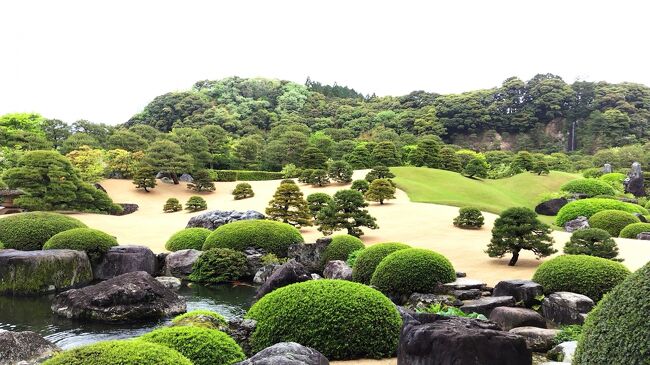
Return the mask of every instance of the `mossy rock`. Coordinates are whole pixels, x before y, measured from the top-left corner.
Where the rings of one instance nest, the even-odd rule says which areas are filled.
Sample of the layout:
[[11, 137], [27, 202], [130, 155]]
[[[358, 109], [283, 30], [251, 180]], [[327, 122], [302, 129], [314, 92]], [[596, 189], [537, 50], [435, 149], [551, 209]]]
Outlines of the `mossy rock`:
[[288, 224], [267, 220], [240, 220], [242, 221], [233, 222], [220, 226], [209, 235], [204, 243], [203, 250], [207, 250], [213, 248], [227, 248], [242, 251], [249, 247], [259, 248], [283, 258], [287, 256], [288, 247], [293, 244], [304, 243], [304, 239], [296, 228]]
[[81, 347], [66, 351], [44, 362], [43, 365], [157, 365], [192, 365], [192, 362], [178, 352], [168, 347], [158, 344], [137, 340], [121, 340], [119, 341], [105, 341]]
[[212, 231], [205, 228], [196, 227], [194, 228], [186, 228], [177, 232], [171, 236], [165, 244], [165, 248], [169, 251], [174, 252], [179, 250], [188, 249], [202, 250], [203, 244]]
[[361, 240], [354, 236], [346, 234], [334, 235], [330, 244], [326, 248], [323, 255], [323, 263], [325, 264], [330, 261], [337, 260], [347, 261], [348, 257], [352, 252], [363, 249], [365, 246]]
[[68, 249], [80, 251], [85, 251], [93, 262], [98, 261], [110, 248], [118, 245], [117, 240], [113, 237], [104, 232], [95, 229], [85, 228], [76, 228], [58, 233], [49, 239], [43, 246], [43, 250], [62, 249]]
[[374, 274], [376, 268], [383, 259], [390, 254], [396, 251], [410, 248], [410, 246], [402, 243], [394, 242], [387, 242], [373, 245], [366, 248], [360, 253], [356, 259], [353, 269], [352, 277], [354, 281], [366, 284], [369, 284], [373, 274]]
[[46, 212], [31, 212], [13, 215], [0, 219], [0, 240], [7, 249], [28, 250], [41, 250], [43, 246], [51, 237], [60, 232], [76, 228], [86, 228], [86, 225], [77, 219], [56, 213]]
[[202, 310], [194, 310], [177, 316], [172, 319], [172, 326], [194, 326], [225, 331], [228, 327], [226, 320], [223, 316], [215, 312], [207, 310]]

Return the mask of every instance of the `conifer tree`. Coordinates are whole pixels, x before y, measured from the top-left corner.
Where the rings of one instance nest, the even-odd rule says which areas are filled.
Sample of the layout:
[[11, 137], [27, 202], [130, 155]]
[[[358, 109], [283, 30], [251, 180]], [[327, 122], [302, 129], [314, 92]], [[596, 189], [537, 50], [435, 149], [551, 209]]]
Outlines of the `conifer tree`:
[[313, 170], [313, 171], [310, 178], [310, 183], [313, 185], [319, 186], [320, 187], [328, 185], [330, 182], [328, 175], [326, 171], [321, 169], [316, 169], [318, 170]]
[[325, 167], [325, 165], [327, 158], [318, 148], [314, 147], [307, 147], [303, 152], [301, 156], [301, 164], [303, 168], [317, 169], [321, 169]]
[[360, 227], [367, 227], [371, 229], [378, 228], [375, 218], [371, 216], [365, 208], [369, 205], [364, 201], [363, 195], [359, 191], [353, 190], [340, 190], [333, 195], [333, 200], [319, 212], [317, 219], [318, 229], [326, 235], [330, 234], [337, 230], [346, 229], [348, 234], [358, 237], [364, 234]]
[[185, 209], [191, 211], [189, 212], [194, 212], [204, 210], [208, 209], [207, 208], [207, 202], [202, 197], [198, 196], [191, 196], [186, 203], [186, 207]]
[[365, 199], [372, 201], [378, 201], [382, 206], [385, 200], [394, 199], [395, 197], [396, 188], [393, 185], [388, 179], [375, 179], [370, 184], [369, 188], [365, 195]]
[[328, 171], [328, 175], [331, 180], [341, 183], [348, 183], [352, 181], [353, 170], [351, 166], [347, 162], [343, 161], [335, 161], [330, 164]]
[[390, 179], [395, 177], [395, 175], [391, 172], [390, 171], [388, 167], [384, 166], [375, 166], [371, 171], [367, 173], [365, 178], [370, 184], [373, 180], [378, 179]]
[[157, 185], [155, 177], [156, 176], [156, 172], [151, 166], [147, 165], [141, 165], [136, 171], [133, 177], [133, 183], [137, 189], [144, 189], [145, 192], [149, 192], [149, 188], [153, 188]]
[[238, 183], [232, 193], [232, 196], [233, 194], [235, 200], [239, 200], [248, 198], [254, 196], [254, 193], [250, 184], [248, 183]]
[[183, 208], [178, 199], [174, 198], [168, 198], [163, 208], [163, 212], [167, 213], [181, 211]]
[[483, 159], [479, 158], [475, 158], [469, 161], [469, 162], [463, 170], [463, 175], [464, 175], [470, 178], [476, 177], [481, 178], [486, 178], [488, 173], [488, 168], [487, 164]]
[[307, 201], [309, 209], [313, 217], [317, 218], [319, 212], [328, 204], [332, 201], [332, 197], [325, 193], [314, 193], [307, 196]]
[[440, 156], [441, 168], [445, 170], [456, 172], [462, 172], [462, 166], [461, 161], [458, 157], [453, 149], [448, 147], [443, 147], [440, 151]]
[[192, 183], [187, 184], [187, 188], [197, 192], [208, 191], [212, 191], [216, 190], [215, 185], [210, 176], [207, 170], [200, 170], [194, 174]]
[[266, 210], [266, 214], [270, 219], [280, 221], [297, 227], [310, 226], [313, 224], [307, 201], [303, 198], [303, 194], [297, 184], [280, 184], [276, 191]]

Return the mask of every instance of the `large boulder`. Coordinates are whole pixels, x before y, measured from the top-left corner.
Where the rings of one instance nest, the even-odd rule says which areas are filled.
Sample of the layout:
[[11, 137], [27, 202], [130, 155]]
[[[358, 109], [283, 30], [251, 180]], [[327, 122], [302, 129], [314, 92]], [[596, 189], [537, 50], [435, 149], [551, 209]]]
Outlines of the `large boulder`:
[[518, 327], [510, 330], [509, 332], [521, 336], [525, 339], [527, 345], [530, 350], [536, 352], [546, 352], [552, 348], [555, 344], [555, 337], [561, 331], [556, 329], [549, 329], [534, 327]]
[[155, 279], [159, 282], [164, 286], [169, 289], [175, 291], [179, 290], [182, 284], [181, 280], [175, 277], [169, 276], [159, 276]]
[[22, 251], [10, 249], [0, 250], [0, 294], [21, 295], [39, 294], [64, 290], [75, 287], [84, 285], [92, 281], [93, 276], [90, 262], [86, 252], [63, 249], [36, 251]]
[[301, 264], [310, 272], [321, 272], [323, 268], [323, 256], [327, 247], [332, 241], [331, 237], [325, 237], [318, 239], [314, 244], [293, 244], [288, 247], [288, 258], [295, 260]]
[[223, 225], [228, 223], [242, 220], [261, 219], [266, 219], [263, 214], [256, 211], [250, 210], [244, 212], [232, 210], [228, 211], [216, 210], [203, 213], [199, 215], [192, 217], [187, 224], [186, 228], [199, 227], [205, 228], [213, 230]]
[[275, 269], [271, 275], [258, 289], [254, 298], [259, 299], [276, 289], [295, 283], [311, 280], [311, 277], [303, 265], [292, 259]]
[[190, 174], [184, 173], [177, 179], [182, 182], [192, 183], [194, 180], [192, 176]]
[[637, 233], [636, 239], [641, 240], [650, 240], [650, 232], [642, 232], [638, 234]]
[[323, 272], [323, 277], [327, 279], [333, 279], [352, 280], [352, 268], [344, 261], [338, 260], [334, 260], [327, 263]]
[[493, 295], [496, 296], [512, 296], [518, 304], [521, 302], [524, 306], [529, 307], [539, 303], [537, 298], [543, 295], [543, 289], [541, 285], [529, 280], [520, 280], [517, 279], [513, 280], [506, 280], [498, 282], [494, 288]]
[[576, 218], [565, 223], [565, 231], [571, 233], [576, 231], [579, 230], [590, 228], [589, 221], [588, 223], [588, 218], [583, 216], [580, 216]]
[[554, 216], [558, 214], [559, 210], [569, 202], [567, 198], [558, 198], [545, 201], [539, 204], [535, 207], [535, 211], [537, 214], [549, 216]]
[[484, 297], [479, 299], [473, 300], [464, 301], [462, 306], [460, 308], [463, 312], [468, 313], [474, 312], [485, 315], [486, 317], [490, 316], [492, 309], [503, 306], [510, 306], [510, 307], [515, 305], [515, 299], [511, 296], [492, 296], [490, 297]]
[[19, 364], [25, 365], [28, 364], [37, 364], [51, 357], [62, 350], [58, 347], [38, 334], [30, 331], [19, 332], [0, 330], [0, 365]]
[[566, 363], [571, 363], [575, 354], [577, 347], [577, 341], [566, 341], [568, 342], [563, 342], [557, 345], [547, 352], [547, 357], [551, 360]]
[[398, 350], [398, 365], [446, 365], [450, 364], [459, 365], [495, 364], [506, 365], [532, 365], [532, 355], [522, 337], [502, 331], [497, 325], [487, 321], [457, 317], [448, 317], [422, 313], [418, 314], [406, 314], [402, 313], [404, 321], [401, 331]]
[[630, 193], [637, 197], [647, 196], [646, 195], [644, 184], [644, 177], [643, 172], [641, 168], [641, 164], [638, 162], [634, 162], [628, 175], [624, 182], [625, 193]]
[[186, 312], [186, 305], [185, 300], [166, 287], [146, 272], [140, 271], [124, 274], [97, 284], [79, 289], [72, 289], [57, 295], [54, 300], [51, 307], [53, 312], [57, 315], [73, 319], [92, 320], [108, 322], [129, 322], [161, 318]]
[[244, 254], [246, 257], [247, 264], [251, 275], [255, 275], [263, 266], [265, 266], [262, 262], [262, 257], [267, 253], [263, 249], [253, 248], [255, 247], [250, 247], [244, 250]]
[[191, 249], [185, 249], [169, 253], [165, 258], [164, 270], [163, 272], [164, 276], [173, 276], [182, 279], [186, 279], [191, 274], [193, 265], [202, 253], [202, 251]]
[[104, 280], [112, 278], [126, 273], [138, 271], [145, 271], [151, 275], [155, 275], [157, 271], [157, 259], [155, 254], [148, 247], [132, 245], [122, 245], [111, 247], [108, 251], [97, 264], [93, 265], [93, 274], [95, 279]]
[[511, 307], [497, 307], [492, 310], [489, 319], [500, 326], [503, 330], [507, 331], [514, 328], [521, 327], [533, 327], [546, 328], [546, 321], [540, 314], [533, 310], [525, 308]]
[[272, 264], [268, 264], [261, 267], [255, 274], [253, 280], [254, 283], [258, 284], [262, 284], [268, 280], [268, 279], [272, 274], [275, 270], [277, 268], [281, 265], [279, 264], [274, 263]]
[[594, 307], [594, 303], [592, 299], [584, 295], [568, 292], [555, 292], [546, 297], [542, 303], [542, 314], [546, 319], [562, 325], [579, 324], [583, 324], [587, 313]]
[[281, 342], [264, 349], [245, 361], [237, 363], [236, 365], [328, 365], [329, 361], [323, 354], [313, 349], [294, 342]]
[[252, 345], [250, 342], [250, 338], [257, 326], [257, 322], [252, 319], [244, 319], [236, 317], [229, 320], [225, 332], [232, 338], [233, 338], [242, 349], [247, 356], [252, 356]]

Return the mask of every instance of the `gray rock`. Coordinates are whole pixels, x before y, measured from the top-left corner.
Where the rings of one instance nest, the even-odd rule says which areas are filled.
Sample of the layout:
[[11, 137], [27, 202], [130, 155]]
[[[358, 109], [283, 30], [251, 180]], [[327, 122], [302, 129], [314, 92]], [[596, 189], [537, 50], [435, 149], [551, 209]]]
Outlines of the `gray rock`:
[[349, 267], [345, 261], [339, 260], [332, 260], [334, 261], [329, 261], [326, 265], [323, 273], [323, 277], [327, 279], [333, 279], [352, 280], [352, 268]]
[[584, 314], [588, 313], [594, 306], [594, 302], [589, 297], [579, 294], [568, 292], [557, 292], [551, 294], [545, 298], [542, 304], [542, 314], [546, 319], [562, 325], [579, 324], [584, 324]]
[[474, 312], [485, 315], [487, 317], [489, 317], [492, 310], [495, 308], [502, 306], [514, 306], [515, 304], [514, 298], [511, 296], [494, 296], [490, 297], [484, 297], [476, 300], [472, 300], [464, 301], [462, 306], [459, 308], [466, 313], [470, 313]]
[[549, 216], [554, 216], [558, 214], [559, 210], [569, 202], [567, 198], [554, 198], [556, 199], [551, 199], [547, 201], [542, 202], [535, 207], [535, 211], [537, 214]]
[[541, 285], [529, 280], [520, 280], [517, 279], [513, 280], [508, 280], [500, 281], [495, 287], [493, 293], [494, 296], [513, 296], [517, 303], [523, 303], [524, 306], [529, 307], [539, 303], [536, 297], [543, 295], [543, 289]]
[[256, 320], [237, 318], [238, 317], [228, 320], [228, 327], [225, 332], [239, 344], [243, 351], [247, 356], [252, 356], [252, 347], [250, 343], [250, 337], [255, 330], [257, 324]]
[[166, 184], [174, 184], [174, 183], [173, 179], [172, 179], [168, 177], [165, 176], [160, 178], [160, 181]]
[[481, 289], [469, 289], [465, 290], [454, 290], [450, 293], [454, 296], [459, 300], [472, 300], [481, 298], [482, 294], [482, 293]]
[[250, 247], [244, 250], [249, 271], [252, 275], [256, 274], [264, 265], [262, 262], [262, 257], [267, 253], [263, 250], [252, 247]]
[[229, 211], [216, 210], [212, 211], [209, 211], [193, 217], [188, 222], [186, 228], [199, 227], [205, 228], [213, 230], [225, 224], [241, 220], [264, 219], [266, 218], [263, 214], [256, 211], [250, 210], [244, 212], [232, 210]]
[[456, 272], [456, 277], [459, 278], [463, 278], [467, 276], [465, 272], [457, 271]]
[[571, 363], [575, 354], [577, 347], [577, 341], [570, 341], [561, 343], [554, 347], [547, 353], [547, 357], [551, 360], [566, 363]]
[[535, 352], [545, 352], [551, 349], [555, 344], [555, 337], [560, 331], [556, 329], [547, 329], [535, 327], [520, 327], [514, 328], [508, 332], [524, 337], [528, 348]]
[[312, 273], [311, 272], [310, 277], [312, 280], [316, 280], [323, 279], [323, 277], [319, 276], [321, 275], [315, 273]]
[[170, 175], [168, 174], [163, 172], [159, 172], [157, 173], [155, 178], [158, 179], [162, 179], [163, 177], [167, 177]]
[[167, 288], [171, 290], [176, 291], [180, 288], [182, 283], [181, 280], [175, 277], [171, 276], [159, 276], [155, 279], [162, 284]]
[[576, 231], [579, 230], [590, 228], [587, 217], [581, 216], [580, 216], [575, 219], [567, 222], [566, 222], [564, 227], [566, 232], [567, 232], [571, 233]]
[[644, 223], [648, 223], [648, 221], [646, 217], [643, 214], [639, 213], [633, 213], [633, 215], [637, 217], [640, 221], [640, 222]]
[[131, 245], [121, 245], [119, 246], [111, 247], [107, 253], [103, 255], [101, 261], [93, 265], [93, 274], [95, 279], [100, 280], [106, 280], [129, 272], [144, 271], [151, 275], [155, 275], [157, 271], [157, 259], [155, 254], [148, 247]]
[[164, 276], [173, 276], [182, 279], [186, 279], [191, 274], [193, 265], [202, 253], [203, 252], [193, 249], [186, 249], [170, 253], [165, 257]]
[[310, 244], [294, 244], [289, 246], [288, 251], [288, 258], [293, 259], [300, 263], [310, 272], [322, 272], [323, 268], [323, 255], [326, 248], [331, 242], [331, 237], [325, 237], [317, 240], [316, 243]]
[[19, 332], [0, 330], [0, 365], [21, 364], [21, 365], [34, 364], [38, 364], [60, 352], [60, 348], [36, 333], [29, 331]]
[[514, 307], [497, 307], [492, 310], [489, 319], [500, 326], [503, 330], [507, 331], [514, 328], [521, 327], [533, 327], [546, 328], [546, 320], [538, 313], [530, 309]]
[[638, 162], [634, 162], [628, 175], [624, 182], [625, 193], [630, 193], [637, 197], [646, 196], [644, 184], [644, 178], [640, 163]]
[[612, 165], [608, 163], [605, 163], [603, 166], [602, 170], [603, 174], [613, 173], [612, 172]]
[[194, 180], [192, 176], [189, 174], [185, 173], [181, 175], [178, 180], [182, 182], [192, 183]]
[[444, 284], [445, 288], [451, 291], [456, 290], [462, 290], [477, 289], [481, 290], [488, 285], [484, 282], [478, 280], [466, 278], [458, 278], [453, 282]]
[[408, 299], [404, 307], [415, 310], [427, 308], [433, 305], [437, 304], [441, 304], [449, 306], [457, 306], [462, 305], [462, 302], [450, 295], [440, 294], [429, 294], [413, 293]]
[[311, 280], [309, 273], [304, 267], [304, 266], [292, 259], [279, 267], [273, 272], [266, 282], [259, 287], [254, 298], [259, 299], [276, 289], [295, 283]]
[[642, 232], [638, 234], [636, 238], [639, 240], [650, 240], [650, 232]]
[[237, 363], [236, 365], [329, 365], [328, 359], [319, 352], [313, 349], [294, 342], [282, 342], [266, 348], [256, 354], [250, 358], [242, 362]]
[[132, 322], [150, 319], [157, 319], [186, 312], [186, 304], [184, 299], [168, 289], [146, 272], [140, 271], [121, 275], [94, 285], [78, 289], [72, 289], [57, 295], [54, 300], [51, 307], [53, 312], [57, 315], [72, 319], [93, 320], [107, 322]]
[[0, 294], [21, 295], [40, 294], [63, 290], [84, 285], [92, 281], [93, 277], [90, 261], [86, 253], [82, 251], [68, 250], [56, 250], [22, 251], [10, 249], [0, 250]]
[[263, 266], [255, 273], [253, 281], [257, 284], [262, 284], [267, 281], [269, 277], [270, 277], [274, 270], [280, 266], [280, 264], [270, 264]]

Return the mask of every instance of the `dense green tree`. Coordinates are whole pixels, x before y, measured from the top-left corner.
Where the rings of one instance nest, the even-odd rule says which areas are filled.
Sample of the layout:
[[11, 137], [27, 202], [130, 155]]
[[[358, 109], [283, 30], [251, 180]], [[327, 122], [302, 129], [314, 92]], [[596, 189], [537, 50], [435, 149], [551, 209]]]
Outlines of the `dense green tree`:
[[363, 169], [368, 168], [372, 166], [372, 159], [370, 153], [368, 149], [365, 145], [357, 145], [353, 151], [347, 154], [343, 157], [345, 161], [349, 163], [354, 169]]
[[185, 209], [191, 212], [195, 212], [205, 210], [207, 209], [207, 203], [204, 198], [203, 198], [199, 196], [191, 196], [188, 200], [185, 205]]
[[14, 131], [18, 130], [35, 133], [39, 133], [44, 134], [42, 129], [45, 119], [40, 114], [32, 113], [11, 113], [0, 116], [0, 127]]
[[144, 152], [140, 151], [132, 153], [125, 150], [117, 149], [107, 151], [105, 155], [106, 169], [106, 174], [108, 177], [121, 178], [131, 178], [137, 168], [137, 166], [144, 157]]
[[159, 138], [161, 134], [159, 130], [149, 125], [141, 124], [137, 124], [130, 127], [128, 131], [136, 134], [147, 141], [149, 143], [153, 142]]
[[178, 144], [168, 140], [161, 140], [153, 143], [149, 146], [145, 154], [145, 161], [153, 168], [161, 172], [170, 174], [170, 175], [175, 185], [179, 183], [178, 174], [192, 170], [193, 166], [193, 161], [191, 156], [185, 153]]
[[[133, 183], [136, 187], [136, 189], [144, 189], [145, 192], [149, 192], [149, 189], [153, 189], [157, 185], [155, 176], [156, 178], [157, 171], [149, 165], [144, 164], [137, 166], [133, 176]], [[178, 201], [175, 202], [178, 203]]]
[[77, 150], [71, 151], [66, 156], [70, 161], [74, 167], [78, 169], [80, 178], [84, 181], [90, 183], [96, 183], [102, 180], [103, 178], [105, 168], [104, 155], [104, 151], [97, 149], [92, 149], [87, 146], [82, 146]]
[[183, 208], [178, 199], [174, 198], [168, 198], [163, 208], [163, 212], [167, 213], [181, 211]]
[[56, 119], [45, 119], [42, 124], [41, 127], [48, 141], [52, 143], [54, 148], [57, 149], [61, 147], [63, 142], [70, 136], [71, 132], [71, 128], [64, 122], [60, 120]]
[[135, 133], [128, 130], [121, 129], [116, 131], [108, 138], [107, 143], [109, 149], [120, 149], [132, 152], [138, 151], [142, 151], [146, 150], [148, 144], [147, 140]]
[[307, 201], [309, 210], [313, 218], [316, 219], [320, 211], [328, 204], [332, 201], [332, 197], [325, 193], [313, 193], [307, 196]]
[[519, 151], [515, 156], [511, 164], [514, 168], [523, 171], [532, 171], [535, 165], [535, 159], [532, 154], [526, 151]]
[[303, 194], [300, 189], [296, 184], [280, 184], [275, 193], [266, 210], [266, 214], [270, 219], [279, 221], [290, 224], [297, 227], [311, 226], [313, 223], [307, 201], [303, 198]]
[[254, 169], [258, 168], [260, 156], [263, 148], [263, 141], [261, 137], [256, 135], [241, 138], [234, 146], [234, 154], [240, 167], [244, 169]]
[[396, 148], [393, 142], [385, 141], [377, 144], [372, 151], [372, 160], [374, 165], [395, 166], [400, 166], [400, 159]]
[[486, 178], [488, 173], [488, 166], [484, 159], [478, 158], [474, 158], [467, 164], [463, 170], [462, 174], [470, 178], [476, 177], [481, 178]]
[[441, 168], [442, 162], [440, 155], [442, 142], [438, 138], [430, 137], [426, 137], [419, 140], [417, 144], [417, 148], [410, 154], [409, 158], [411, 163], [415, 166], [423, 166], [433, 168]]
[[235, 200], [239, 200], [249, 198], [254, 196], [254, 193], [252, 188], [250, 184], [248, 183], [238, 183], [232, 193], [232, 196], [233, 194]]
[[316, 186], [322, 187], [327, 185], [330, 184], [330, 180], [327, 171], [322, 169], [314, 169], [316, 170], [312, 170], [311, 175], [309, 179], [309, 183]]
[[373, 180], [378, 179], [391, 179], [395, 177], [395, 175], [390, 171], [388, 167], [384, 166], [375, 166], [371, 171], [366, 174], [365, 180], [369, 182], [370, 184]]
[[455, 172], [459, 172], [462, 170], [461, 161], [457, 156], [454, 150], [448, 147], [443, 147], [440, 151], [440, 168], [446, 170]]
[[532, 172], [538, 175], [548, 175], [550, 171], [548, 166], [546, 162], [542, 160], [537, 160], [539, 161], [536, 161], [531, 172]]
[[395, 186], [387, 179], [375, 179], [370, 183], [368, 191], [364, 194], [366, 199], [372, 201], [378, 201], [382, 206], [385, 200], [394, 199], [396, 190]]
[[199, 130], [188, 128], [174, 128], [171, 134], [172, 141], [176, 142], [181, 147], [183, 151], [191, 156], [196, 169], [201, 169], [206, 167], [212, 160], [212, 156], [209, 151], [209, 143], [207, 138], [201, 134]]
[[327, 235], [341, 229], [346, 229], [348, 234], [358, 237], [364, 234], [360, 227], [366, 227], [372, 229], [378, 228], [375, 218], [371, 216], [365, 208], [369, 205], [364, 201], [363, 195], [359, 192], [355, 190], [340, 190], [335, 193], [331, 202], [321, 209], [317, 217], [317, 223], [320, 231]]
[[315, 147], [307, 147], [303, 152], [301, 156], [301, 167], [311, 169], [320, 169], [324, 168], [326, 164], [327, 158], [323, 152]]
[[350, 189], [359, 191], [363, 194], [365, 194], [368, 190], [370, 185], [368, 181], [364, 179], [365, 180], [354, 180], [351, 185]]
[[115, 127], [102, 123], [93, 123], [89, 121], [85, 120], [78, 120], [72, 124], [71, 129], [73, 133], [78, 134], [82, 133], [89, 136], [93, 138], [98, 142], [100, 147], [106, 147], [107, 140], [109, 136], [114, 132]]
[[193, 179], [192, 183], [187, 183], [187, 188], [197, 192], [209, 191], [210, 192], [215, 191], [216, 187], [210, 176], [209, 172], [206, 170], [199, 170], [193, 175]]
[[353, 170], [351, 166], [347, 162], [343, 161], [333, 161], [328, 168], [328, 175], [330, 179], [336, 182], [341, 183], [348, 183], [352, 181]]
[[62, 144], [60, 150], [61, 154], [66, 154], [74, 150], [78, 150], [83, 146], [88, 146], [88, 147], [96, 149], [101, 147], [97, 139], [90, 135], [85, 133], [76, 133], [69, 136]]

